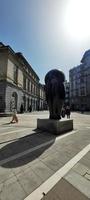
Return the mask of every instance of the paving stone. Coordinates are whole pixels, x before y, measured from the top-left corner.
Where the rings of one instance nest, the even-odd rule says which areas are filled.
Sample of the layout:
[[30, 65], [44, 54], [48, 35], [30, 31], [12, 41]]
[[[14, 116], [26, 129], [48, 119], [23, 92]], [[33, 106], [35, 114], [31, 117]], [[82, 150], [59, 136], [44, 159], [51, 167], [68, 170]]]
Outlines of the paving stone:
[[67, 152], [63, 152], [63, 150], [57, 153], [55, 153], [55, 157], [57, 160], [58, 161], [62, 163], [63, 165], [67, 162], [73, 157], [71, 156], [69, 156]]
[[25, 192], [20, 185], [16, 178], [17, 177], [12, 177], [14, 178], [11, 178], [5, 182], [1, 184], [1, 185], [0, 200], [17, 200], [15, 199], [21, 200], [25, 198], [26, 197], [26, 193]]
[[29, 169], [32, 162], [36, 162], [36, 160], [37, 160], [39, 159], [34, 160], [34, 161], [30, 162], [30, 157], [26, 156], [26, 159], [24, 156], [25, 160], [22, 158], [24, 157], [22, 157], [11, 162], [11, 164], [10, 166], [10, 162], [9, 162], [8, 166], [12, 168], [13, 173], [17, 175], [18, 174], [24, 172], [28, 167]]
[[89, 181], [85, 178], [75, 172], [76, 171], [70, 170], [69, 173], [68, 173], [64, 176], [65, 180], [66, 180], [79, 190], [81, 192], [89, 198], [90, 198], [90, 181]]
[[90, 152], [89, 152], [80, 160], [80, 164], [81, 163], [85, 165], [89, 168], [90, 168]]
[[39, 157], [39, 159], [43, 159], [47, 157], [48, 156], [50, 156], [51, 158], [52, 154], [53, 154], [57, 151], [55, 150], [57, 149], [53, 148], [53, 145], [51, 146], [44, 151], [42, 153]]
[[16, 174], [17, 179], [21, 186], [27, 194], [28, 195], [34, 190], [38, 187], [40, 187], [38, 186], [42, 183], [42, 179], [37, 175], [30, 169], [29, 168], [25, 170], [27, 171], [21, 173], [17, 175]]
[[14, 175], [13, 171], [12, 170], [8, 168], [4, 168], [0, 166], [0, 183], [1, 183], [5, 181], [11, 177], [15, 176]]
[[[22, 167], [17, 167], [12, 169], [13, 173], [16, 175], [24, 171], [24, 166], [20, 166]], [[27, 168], [29, 167], [27, 166], [26, 164]]]
[[88, 172], [89, 168], [88, 168], [84, 165], [78, 162], [73, 168], [74, 171], [83, 176]]
[[37, 163], [32, 166], [32, 168], [33, 172], [39, 176], [40, 176], [40, 178], [44, 181], [50, 177], [53, 173], [53, 170], [52, 170], [43, 163], [44, 162], [38, 161]]
[[65, 180], [62, 178], [47, 194], [41, 199], [44, 200], [88, 200], [88, 198], [84, 195], [81, 193], [69, 183]]
[[[8, 199], [13, 200], [13, 198], [15, 189], [18, 193], [14, 200], [19, 200], [24, 199], [24, 195], [29, 194], [44, 181], [45, 175], [45, 173], [48, 178], [52, 170], [54, 172], [53, 173], [60, 168], [70, 159], [86, 146], [88, 143], [89, 145], [90, 137], [90, 129], [86, 130], [85, 126], [87, 121], [89, 127], [90, 121], [90, 115], [86, 116], [75, 113], [74, 121], [74, 125], [75, 123], [77, 129], [82, 129], [84, 130], [80, 130], [76, 133], [68, 136], [60, 140], [55, 141], [55, 137], [47, 133], [42, 133], [38, 134], [31, 128], [30, 130], [28, 129], [19, 133], [10, 134], [2, 137], [0, 135], [1, 142], [14, 139], [18, 137], [18, 141], [16, 143], [12, 140], [12, 145], [7, 145], [7, 143], [0, 144], [0, 149], [1, 147], [0, 154], [2, 160], [3, 156], [7, 157], [6, 153], [11, 156], [11, 146], [14, 153], [18, 151], [23, 152], [23, 150], [27, 149], [50, 140], [53, 139], [53, 143], [50, 145], [46, 147], [36, 151], [30, 155], [28, 155], [14, 161], [8, 163], [2, 167], [6, 171], [0, 169], [0, 180], [4, 181], [0, 184], [0, 191], [3, 189], [2, 198], [2, 199], [0, 195], [0, 200], [5, 200], [7, 200], [4, 194], [6, 190], [7, 195], [10, 191], [13, 193], [11, 197]], [[20, 128], [20, 129], [28, 127], [32, 127], [31, 126], [35, 128], [36, 120], [37, 117], [41, 112], [37, 112], [38, 115], [35, 118], [33, 113], [20, 115], [19, 123], [15, 125], [14, 124], [12, 130], [16, 130], [16, 127]], [[80, 163], [88, 168], [90, 168], [89, 162], [90, 158], [90, 154], [88, 158], [84, 160], [84, 163]], [[30, 137], [24, 137], [27, 139], [22, 140], [22, 149], [20, 146], [19, 148], [21, 139], [19, 141], [19, 136], [20, 138], [22, 137], [29, 134], [30, 134]], [[39, 159], [43, 160], [43, 164], [39, 167]], [[71, 192], [71, 196], [68, 196], [72, 198], [73, 200], [72, 196], [76, 194]], [[45, 118], [44, 112], [43, 111], [41, 117]], [[78, 119], [80, 122], [80, 126], [77, 126]], [[74, 200], [79, 199], [79, 196], [74, 196], [77, 198]], [[13, 177], [13, 173], [15, 174], [17, 178]], [[4, 179], [2, 178], [2, 174], [6, 178]], [[86, 181], [90, 182], [90, 181], [83, 177]], [[3, 187], [3, 183], [5, 183], [5, 185], [4, 190]], [[83, 200], [83, 196], [80, 196], [81, 198], [80, 200]], [[6, 119], [7, 118], [3, 119], [6, 124]], [[13, 178], [14, 182], [10, 180]], [[63, 189], [64, 194], [65, 193], [65, 189]], [[66, 200], [67, 200], [67, 192], [66, 194]], [[88, 167], [86, 164], [87, 161], [88, 165]], [[66, 190], [68, 191], [68, 187], [66, 187], [67, 189]], [[17, 144], [15, 145], [13, 147], [13, 144]], [[60, 190], [61, 186], [61, 184], [59, 188]], [[34, 170], [33, 166], [35, 166]], [[89, 175], [89, 171], [88, 169], [88, 173]], [[25, 192], [24, 194], [24, 190], [25, 188]], [[42, 159], [45, 158], [46, 160]], [[48, 168], [49, 170], [45, 169]], [[74, 117], [73, 113], [72, 114]], [[18, 177], [18, 182], [17, 180]], [[83, 185], [83, 180], [82, 183]]]
[[43, 159], [40, 160], [47, 166], [54, 171], [56, 171], [61, 167], [63, 166], [63, 163], [58, 160], [57, 159], [55, 154], [53, 154], [50, 158], [49, 156]]

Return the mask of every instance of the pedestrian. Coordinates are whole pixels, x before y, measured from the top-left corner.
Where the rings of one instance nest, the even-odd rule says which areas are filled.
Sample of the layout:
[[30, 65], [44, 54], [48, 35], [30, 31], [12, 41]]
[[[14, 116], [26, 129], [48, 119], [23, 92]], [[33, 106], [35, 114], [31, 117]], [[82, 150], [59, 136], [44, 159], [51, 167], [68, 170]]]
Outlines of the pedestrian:
[[65, 108], [63, 106], [61, 113], [62, 118], [66, 117], [65, 116]]
[[29, 108], [29, 112], [33, 111], [32, 110], [32, 106], [30, 104]]
[[12, 119], [10, 123], [18, 123], [18, 118], [16, 114], [17, 114], [16, 107], [15, 106], [15, 102], [13, 98], [11, 101], [11, 107], [12, 115]]
[[66, 108], [66, 112], [67, 118], [70, 118], [70, 107], [68, 105]]
[[20, 113], [23, 113], [24, 111], [23, 104], [21, 104], [20, 109]]

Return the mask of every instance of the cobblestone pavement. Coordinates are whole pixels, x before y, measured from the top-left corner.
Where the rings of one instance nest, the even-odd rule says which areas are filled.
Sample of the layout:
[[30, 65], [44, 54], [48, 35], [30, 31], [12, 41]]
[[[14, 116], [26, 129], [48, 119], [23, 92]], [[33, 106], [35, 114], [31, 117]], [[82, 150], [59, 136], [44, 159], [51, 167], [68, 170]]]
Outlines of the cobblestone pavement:
[[71, 117], [74, 121], [74, 131], [67, 133], [57, 137], [49, 133], [40, 131], [36, 129], [37, 125], [37, 118], [48, 118], [48, 111], [41, 112], [26, 113], [18, 116], [19, 120], [19, 124], [9, 124], [11, 117], [4, 117], [0, 118], [0, 200], [36, 200], [40, 199], [51, 200], [69, 200], [73, 199], [82, 200], [86, 200], [90, 198], [90, 116], [88, 113], [84, 114], [76, 113], [72, 113]]

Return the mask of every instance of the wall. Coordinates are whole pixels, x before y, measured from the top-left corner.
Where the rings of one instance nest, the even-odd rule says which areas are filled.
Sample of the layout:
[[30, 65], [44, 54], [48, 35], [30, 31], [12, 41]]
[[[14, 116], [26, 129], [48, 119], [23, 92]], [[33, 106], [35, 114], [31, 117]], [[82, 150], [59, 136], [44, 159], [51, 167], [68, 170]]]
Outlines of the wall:
[[0, 81], [0, 112], [4, 112], [5, 110], [5, 87], [6, 83], [4, 81]]
[[12, 96], [12, 95], [15, 91], [17, 94], [17, 110], [19, 113], [20, 109], [21, 103], [23, 103], [23, 92], [21, 90], [17, 90], [19, 89], [12, 86], [14, 85], [8, 84], [7, 83], [6, 90], [6, 112], [10, 112], [10, 104]]
[[0, 52], [0, 80], [3, 79], [7, 78], [6, 77], [7, 65], [7, 52]]
[[23, 73], [19, 68], [18, 71], [18, 86], [23, 88]]
[[7, 80], [10, 80], [8, 81], [13, 82], [14, 72], [14, 63], [9, 59], [8, 58], [7, 71]]

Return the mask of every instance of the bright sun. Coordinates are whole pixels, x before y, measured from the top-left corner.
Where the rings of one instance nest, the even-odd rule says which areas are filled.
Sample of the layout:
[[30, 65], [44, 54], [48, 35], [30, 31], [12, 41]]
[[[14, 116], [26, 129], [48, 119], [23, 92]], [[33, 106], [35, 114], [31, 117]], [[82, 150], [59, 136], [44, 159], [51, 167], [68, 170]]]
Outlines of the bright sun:
[[70, 39], [74, 39], [82, 41], [86, 39], [88, 38], [86, 37], [90, 37], [90, 0], [70, 0], [67, 5], [65, 10], [64, 11], [64, 19], [63, 24], [65, 33], [69, 35], [72, 38]]

